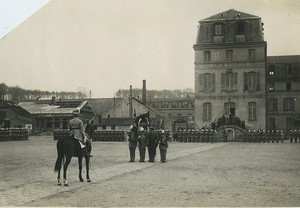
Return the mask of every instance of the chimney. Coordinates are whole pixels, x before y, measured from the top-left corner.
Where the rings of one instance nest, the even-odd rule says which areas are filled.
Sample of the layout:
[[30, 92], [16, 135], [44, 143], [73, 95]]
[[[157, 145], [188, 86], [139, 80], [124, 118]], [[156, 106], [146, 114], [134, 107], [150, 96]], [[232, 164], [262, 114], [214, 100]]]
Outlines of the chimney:
[[52, 96], [51, 103], [51, 105], [54, 105], [56, 101], [56, 97], [54, 96]]
[[132, 118], [133, 118], [133, 114], [132, 101], [132, 85], [130, 85], [129, 98], [129, 117]]
[[143, 80], [143, 84], [142, 97], [142, 101], [145, 105], [146, 103], [146, 80]]

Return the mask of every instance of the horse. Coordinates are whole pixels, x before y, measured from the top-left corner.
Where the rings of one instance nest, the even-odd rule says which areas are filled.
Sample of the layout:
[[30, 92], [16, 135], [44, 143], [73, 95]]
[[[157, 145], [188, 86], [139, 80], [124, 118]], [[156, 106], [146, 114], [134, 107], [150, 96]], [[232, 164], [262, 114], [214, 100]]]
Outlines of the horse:
[[143, 122], [148, 126], [146, 127], [150, 126], [150, 124], [149, 111], [146, 113], [138, 115], [140, 116], [135, 117], [133, 122], [133, 126], [137, 128], [140, 126], [141, 122]]
[[[64, 186], [68, 186], [69, 185], [67, 181], [67, 169], [72, 157], [76, 157], [78, 158], [79, 170], [79, 179], [81, 183], [85, 180], [82, 177], [82, 161], [83, 157], [85, 158], [86, 168], [86, 176], [87, 182], [91, 182], [90, 176], [89, 175], [90, 155], [92, 148], [90, 142], [87, 142], [87, 143], [86, 147], [82, 148], [81, 147], [80, 143], [76, 139], [71, 136], [67, 136], [63, 138], [62, 138], [57, 141], [57, 154], [58, 154], [54, 170], [58, 172], [57, 185], [61, 185], [60, 177], [60, 173], [63, 159], [65, 159], [65, 161], [63, 167], [63, 180]], [[86, 134], [90, 138], [92, 138], [93, 130], [92, 126], [94, 117], [88, 123], [85, 129]]]

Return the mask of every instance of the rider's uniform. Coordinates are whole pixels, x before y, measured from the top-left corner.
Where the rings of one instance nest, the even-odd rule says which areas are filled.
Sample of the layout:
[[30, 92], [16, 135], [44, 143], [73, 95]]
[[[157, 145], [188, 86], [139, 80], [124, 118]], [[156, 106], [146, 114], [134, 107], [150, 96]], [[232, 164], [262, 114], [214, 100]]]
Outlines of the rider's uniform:
[[75, 117], [69, 121], [70, 133], [70, 135], [74, 137], [76, 139], [84, 143], [86, 142], [85, 135], [84, 127], [83, 123], [81, 119], [77, 117]]

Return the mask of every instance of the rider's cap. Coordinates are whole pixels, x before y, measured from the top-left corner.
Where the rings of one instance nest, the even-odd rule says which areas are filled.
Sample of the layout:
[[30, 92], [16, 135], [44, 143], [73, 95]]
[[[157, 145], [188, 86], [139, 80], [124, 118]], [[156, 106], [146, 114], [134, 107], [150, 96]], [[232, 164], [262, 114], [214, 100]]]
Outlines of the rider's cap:
[[133, 129], [133, 125], [130, 125], [130, 129]]
[[79, 109], [75, 109], [73, 112], [74, 115], [76, 115], [80, 114], [80, 110]]
[[144, 131], [144, 128], [142, 127], [140, 127], [140, 131]]

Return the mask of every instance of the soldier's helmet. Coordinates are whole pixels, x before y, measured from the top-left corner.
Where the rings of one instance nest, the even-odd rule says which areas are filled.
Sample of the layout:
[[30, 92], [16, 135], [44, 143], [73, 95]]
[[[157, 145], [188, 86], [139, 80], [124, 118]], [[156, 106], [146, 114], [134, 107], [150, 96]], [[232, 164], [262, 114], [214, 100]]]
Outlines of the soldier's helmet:
[[128, 128], [133, 129], [133, 125], [129, 125], [131, 126]]
[[144, 128], [142, 127], [141, 126], [139, 130], [141, 131], [144, 131]]

